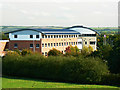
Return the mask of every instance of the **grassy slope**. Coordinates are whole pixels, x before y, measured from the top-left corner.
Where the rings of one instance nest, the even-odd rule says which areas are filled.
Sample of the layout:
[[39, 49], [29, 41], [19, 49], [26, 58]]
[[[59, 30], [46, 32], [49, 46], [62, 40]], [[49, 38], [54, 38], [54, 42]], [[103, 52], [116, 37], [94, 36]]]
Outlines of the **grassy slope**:
[[29, 79], [23, 78], [19, 78], [7, 77], [3, 77], [2, 80], [2, 88], [118, 88], [113, 86], [98, 85], [85, 85], [77, 84], [65, 83], [53, 82], [42, 80]]

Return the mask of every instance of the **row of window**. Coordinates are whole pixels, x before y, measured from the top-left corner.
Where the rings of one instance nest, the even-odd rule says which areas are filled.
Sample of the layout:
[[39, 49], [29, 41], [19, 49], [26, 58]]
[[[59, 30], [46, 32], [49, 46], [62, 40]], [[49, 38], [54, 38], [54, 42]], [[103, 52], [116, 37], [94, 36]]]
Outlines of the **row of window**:
[[82, 35], [42, 35], [42, 38], [74, 38], [79, 36], [80, 37]]
[[[14, 35], [14, 38], [18, 38], [18, 35]], [[33, 38], [33, 35], [30, 35], [30, 38]], [[36, 38], [39, 38], [39, 35], [36, 35]]]
[[[18, 46], [18, 44], [16, 42], [14, 45], [14, 48], [17, 48]], [[33, 48], [33, 44], [30, 44], [30, 48]], [[36, 48], [39, 48], [39, 44], [36, 44]]]

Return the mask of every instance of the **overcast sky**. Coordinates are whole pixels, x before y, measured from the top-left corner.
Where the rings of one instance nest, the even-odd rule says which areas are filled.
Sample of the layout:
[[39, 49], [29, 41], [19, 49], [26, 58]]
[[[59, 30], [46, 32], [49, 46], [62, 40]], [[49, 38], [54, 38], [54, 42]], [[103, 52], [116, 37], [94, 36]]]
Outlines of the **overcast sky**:
[[0, 24], [3, 25], [29, 25], [50, 26], [66, 26], [81, 25], [91, 27], [114, 27], [118, 26], [118, 0], [28, 0], [4, 0], [0, 2], [0, 7], [1, 13], [0, 11], [1, 22]]

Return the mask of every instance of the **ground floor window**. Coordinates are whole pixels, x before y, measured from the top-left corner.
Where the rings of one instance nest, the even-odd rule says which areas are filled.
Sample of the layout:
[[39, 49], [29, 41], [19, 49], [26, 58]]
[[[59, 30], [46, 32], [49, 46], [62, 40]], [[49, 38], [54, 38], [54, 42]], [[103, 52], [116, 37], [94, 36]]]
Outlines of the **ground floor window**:
[[33, 44], [30, 44], [30, 48], [33, 48]]
[[36, 44], [36, 48], [39, 48], [39, 44]]
[[45, 52], [45, 56], [47, 56], [47, 52]]
[[14, 48], [17, 48], [18, 46], [16, 42], [14, 45]]

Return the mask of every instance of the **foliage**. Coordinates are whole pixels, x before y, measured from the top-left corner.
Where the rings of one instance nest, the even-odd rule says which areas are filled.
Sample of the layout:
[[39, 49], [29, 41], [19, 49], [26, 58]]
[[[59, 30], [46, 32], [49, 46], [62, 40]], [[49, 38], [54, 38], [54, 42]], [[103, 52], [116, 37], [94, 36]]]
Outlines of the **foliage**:
[[63, 53], [58, 50], [54, 48], [48, 52], [48, 56], [56, 56], [63, 55], [61, 54]]
[[42, 79], [48, 79], [60, 81], [74, 82], [81, 83], [97, 83], [101, 81], [102, 76], [107, 74], [108, 73], [109, 73], [107, 65], [104, 63], [103, 63], [101, 59], [97, 58], [87, 57], [89, 58], [77, 57], [72, 57], [58, 56], [54, 57], [54, 56], [45, 57], [40, 54], [32, 53], [34, 54], [28, 54], [24, 56], [20, 56], [21, 55], [17, 54], [18, 56], [14, 56], [10, 54], [9, 54], [3, 58], [3, 74], [6, 75], [22, 76], [26, 77], [30, 77]]
[[73, 47], [74, 46], [68, 46], [65, 51], [66, 52], [65, 55], [68, 56], [79, 56], [80, 52], [77, 46]]
[[89, 45], [89, 47], [85, 46], [83, 46], [83, 49], [81, 51], [82, 55], [85, 55], [86, 56], [92, 53], [93, 52], [93, 48]]
[[23, 56], [28, 54], [32, 54], [33, 52], [31, 50], [27, 49], [23, 49], [21, 53]]

